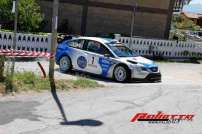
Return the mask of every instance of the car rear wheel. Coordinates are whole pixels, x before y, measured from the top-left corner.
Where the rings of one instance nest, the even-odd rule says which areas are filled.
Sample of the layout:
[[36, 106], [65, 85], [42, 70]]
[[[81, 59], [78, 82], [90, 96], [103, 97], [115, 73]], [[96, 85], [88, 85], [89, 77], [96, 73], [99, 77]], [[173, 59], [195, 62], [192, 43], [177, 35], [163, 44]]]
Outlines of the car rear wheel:
[[67, 72], [71, 70], [72, 66], [70, 58], [68, 56], [64, 56], [60, 59], [59, 63], [60, 71], [65, 72]]
[[128, 78], [129, 75], [127, 69], [123, 66], [117, 66], [114, 70], [114, 79], [119, 82], [125, 82]]

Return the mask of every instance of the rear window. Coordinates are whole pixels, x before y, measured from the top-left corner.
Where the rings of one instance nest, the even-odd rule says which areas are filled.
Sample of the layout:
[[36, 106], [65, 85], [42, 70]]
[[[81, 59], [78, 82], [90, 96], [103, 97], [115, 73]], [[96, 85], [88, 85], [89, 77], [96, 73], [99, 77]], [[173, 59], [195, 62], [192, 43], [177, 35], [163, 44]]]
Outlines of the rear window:
[[84, 41], [85, 40], [75, 40], [68, 42], [69, 46], [73, 48], [82, 49], [83, 49]]

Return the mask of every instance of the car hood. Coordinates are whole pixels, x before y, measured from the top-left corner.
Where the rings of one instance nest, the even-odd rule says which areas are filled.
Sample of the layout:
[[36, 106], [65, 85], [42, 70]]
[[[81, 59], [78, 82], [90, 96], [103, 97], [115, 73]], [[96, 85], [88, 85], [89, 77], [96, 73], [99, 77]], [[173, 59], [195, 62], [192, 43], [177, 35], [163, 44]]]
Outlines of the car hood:
[[131, 61], [138, 64], [143, 65], [143, 66], [148, 68], [153, 67], [157, 67], [157, 66], [153, 61], [143, 57], [139, 56], [135, 57], [128, 57], [120, 58], [123, 60], [128, 63], [131, 63], [128, 61]]

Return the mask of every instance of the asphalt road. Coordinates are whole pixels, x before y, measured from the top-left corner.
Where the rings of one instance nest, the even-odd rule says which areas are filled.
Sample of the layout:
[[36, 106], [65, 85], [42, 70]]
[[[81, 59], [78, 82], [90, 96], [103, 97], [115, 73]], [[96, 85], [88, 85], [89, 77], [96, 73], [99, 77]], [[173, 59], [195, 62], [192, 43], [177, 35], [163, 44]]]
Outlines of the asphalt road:
[[[95, 79], [99, 82], [106, 85], [106, 87], [101, 89], [78, 90], [76, 91], [60, 92], [54, 95], [54, 99], [50, 92], [38, 93], [25, 93], [14, 96], [0, 97], [0, 134], [83, 134], [202, 134], [202, 64], [168, 63], [159, 63], [163, 77], [162, 83], [130, 83], [122, 84], [113, 82], [113, 81], [96, 78], [92, 76], [89, 78]], [[169, 114], [193, 114], [195, 115], [192, 121], [183, 121], [178, 124], [150, 124], [147, 122], [130, 122], [131, 118], [136, 114], [141, 112], [153, 114], [157, 113], [159, 111]], [[17, 63], [17, 71], [27, 70], [37, 73], [41, 73], [35, 62], [27, 62], [25, 63]], [[56, 67], [56, 76], [58, 79], [69, 78], [76, 78], [75, 74], [61, 74]], [[41, 61], [47, 71], [48, 63], [44, 61]], [[56, 103], [61, 104], [60, 110]], [[65, 113], [61, 116], [61, 110]], [[66, 122], [64, 121], [64, 117], [66, 117]]]

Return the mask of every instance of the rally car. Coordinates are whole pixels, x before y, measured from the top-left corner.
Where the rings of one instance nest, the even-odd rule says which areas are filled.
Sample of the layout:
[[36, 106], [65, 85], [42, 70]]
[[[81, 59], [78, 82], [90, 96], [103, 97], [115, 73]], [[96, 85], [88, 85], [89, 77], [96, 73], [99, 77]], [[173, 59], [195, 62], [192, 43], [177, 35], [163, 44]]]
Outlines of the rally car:
[[59, 44], [56, 51], [56, 64], [58, 64], [61, 71], [63, 72], [67, 72], [73, 69], [74, 70], [91, 73], [105, 77], [112, 78], [119, 82], [125, 82], [131, 79], [145, 80], [154, 81], [161, 81], [161, 74], [159, 69], [157, 65], [152, 61], [143, 57], [139, 56], [125, 45], [116, 40], [112, 39], [101, 38], [95, 37], [77, 37], [75, 38], [66, 40], [60, 43]]

